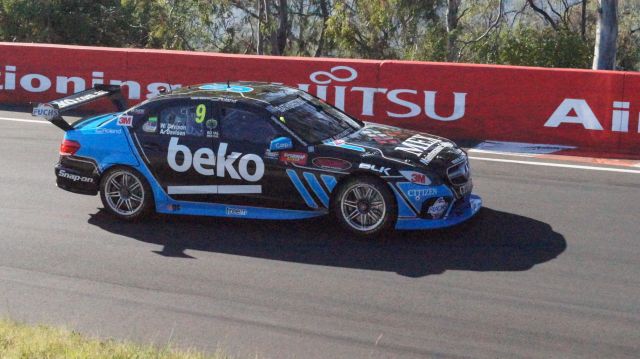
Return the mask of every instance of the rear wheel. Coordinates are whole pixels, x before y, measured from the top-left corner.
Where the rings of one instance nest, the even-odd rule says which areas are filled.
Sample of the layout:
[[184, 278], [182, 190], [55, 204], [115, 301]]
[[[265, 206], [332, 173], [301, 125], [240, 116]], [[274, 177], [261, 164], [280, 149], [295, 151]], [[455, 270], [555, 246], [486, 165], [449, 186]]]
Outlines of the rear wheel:
[[384, 182], [370, 177], [357, 177], [347, 182], [338, 189], [333, 205], [333, 211], [338, 220], [344, 228], [350, 232], [365, 237], [376, 236], [391, 228], [395, 220], [396, 214], [395, 204], [391, 193]]
[[119, 218], [130, 221], [139, 219], [145, 216], [151, 211], [153, 203], [152, 192], [144, 177], [136, 171], [125, 167], [118, 167], [109, 171], [103, 176], [100, 187], [101, 200], [107, 210]]

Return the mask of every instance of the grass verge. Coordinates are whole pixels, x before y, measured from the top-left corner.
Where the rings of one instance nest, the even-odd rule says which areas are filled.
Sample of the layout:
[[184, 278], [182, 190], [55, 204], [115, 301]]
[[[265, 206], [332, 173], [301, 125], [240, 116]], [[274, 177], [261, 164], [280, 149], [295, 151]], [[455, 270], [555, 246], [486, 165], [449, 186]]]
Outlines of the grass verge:
[[228, 359], [229, 357], [222, 353], [217, 353], [210, 355], [193, 351], [181, 351], [170, 348], [157, 348], [150, 345], [146, 346], [127, 342], [93, 339], [69, 330], [40, 325], [36, 326], [25, 325], [8, 320], [0, 320], [0, 358], [4, 359], [23, 358], [46, 358], [51, 359], [56, 358], [94, 358], [101, 359], [105, 358], [168, 359]]

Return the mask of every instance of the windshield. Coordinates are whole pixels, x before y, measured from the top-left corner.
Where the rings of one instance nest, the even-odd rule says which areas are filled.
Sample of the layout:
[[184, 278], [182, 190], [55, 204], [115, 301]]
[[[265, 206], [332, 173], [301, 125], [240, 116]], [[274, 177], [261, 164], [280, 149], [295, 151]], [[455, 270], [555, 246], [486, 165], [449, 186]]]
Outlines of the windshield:
[[362, 127], [362, 124], [343, 113], [339, 110], [301, 91], [296, 96], [287, 96], [270, 107], [271, 112], [292, 131], [310, 144], [318, 144], [326, 140], [342, 138], [354, 132]]

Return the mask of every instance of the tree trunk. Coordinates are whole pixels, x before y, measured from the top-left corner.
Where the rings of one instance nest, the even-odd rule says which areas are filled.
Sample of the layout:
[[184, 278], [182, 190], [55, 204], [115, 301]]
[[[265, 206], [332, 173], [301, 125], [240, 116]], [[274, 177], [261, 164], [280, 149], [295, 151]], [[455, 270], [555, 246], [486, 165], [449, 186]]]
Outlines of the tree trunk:
[[279, 26], [277, 32], [277, 41], [278, 51], [277, 55], [284, 55], [286, 46], [289, 33], [288, 8], [287, 0], [279, 0], [279, 5], [278, 9], [279, 13]]
[[459, 10], [460, 0], [447, 0], [447, 11], [446, 15], [447, 27], [447, 61], [455, 61], [457, 58], [457, 49], [456, 42], [457, 44], [457, 39], [458, 15]]
[[266, 16], [265, 13], [266, 9], [265, 8], [266, 4], [263, 4], [262, 0], [257, 0], [258, 4], [258, 9], [257, 42], [257, 54], [259, 55], [263, 55], [264, 53], [264, 42], [262, 26], [263, 21], [263, 17]]
[[582, 0], [581, 17], [581, 36], [583, 40], [586, 40], [586, 25], [587, 13], [586, 15], [587, 7], [587, 1], [589, 0]]
[[326, 24], [329, 17], [329, 13], [326, 0], [320, 0], [320, 7], [322, 19], [322, 27], [320, 35], [318, 42], [318, 46], [315, 53], [314, 57], [319, 57], [324, 55], [325, 38]]
[[615, 68], [616, 52], [616, 45], [618, 32], [617, 11], [617, 0], [598, 0], [598, 18], [595, 49], [594, 54], [593, 69], [607, 70], [611, 70]]

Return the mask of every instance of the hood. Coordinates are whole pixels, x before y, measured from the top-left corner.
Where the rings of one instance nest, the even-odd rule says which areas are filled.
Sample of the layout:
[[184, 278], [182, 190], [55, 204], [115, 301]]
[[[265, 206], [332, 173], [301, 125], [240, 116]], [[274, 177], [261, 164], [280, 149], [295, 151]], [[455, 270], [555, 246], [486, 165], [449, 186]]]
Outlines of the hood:
[[341, 147], [349, 146], [354, 147], [361, 146], [367, 152], [381, 152], [385, 157], [405, 161], [407, 160], [427, 166], [433, 164], [431, 163], [444, 165], [450, 163], [463, 156], [464, 152], [460, 149], [452, 142], [444, 138], [414, 131], [383, 125], [370, 123], [366, 123], [364, 127], [358, 131], [346, 137], [332, 142], [343, 145]]

